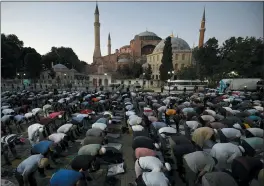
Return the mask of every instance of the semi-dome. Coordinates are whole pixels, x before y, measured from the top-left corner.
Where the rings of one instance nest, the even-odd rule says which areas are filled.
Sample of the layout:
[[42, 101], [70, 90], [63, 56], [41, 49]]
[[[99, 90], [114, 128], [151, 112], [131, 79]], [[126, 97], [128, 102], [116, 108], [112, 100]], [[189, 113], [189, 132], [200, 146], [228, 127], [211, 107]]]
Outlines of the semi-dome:
[[[191, 50], [191, 49], [187, 42], [184, 40], [178, 37], [172, 37], [171, 39], [172, 49], [173, 51], [182, 50]], [[162, 52], [165, 45], [165, 39], [163, 39], [155, 48], [153, 52], [153, 53]]]
[[59, 64], [57, 64], [53, 66], [53, 69], [58, 69], [63, 70], [61, 69], [65, 70], [69, 70], [68, 69], [65, 65]]
[[70, 71], [74, 72], [78, 72], [78, 71], [72, 68]]

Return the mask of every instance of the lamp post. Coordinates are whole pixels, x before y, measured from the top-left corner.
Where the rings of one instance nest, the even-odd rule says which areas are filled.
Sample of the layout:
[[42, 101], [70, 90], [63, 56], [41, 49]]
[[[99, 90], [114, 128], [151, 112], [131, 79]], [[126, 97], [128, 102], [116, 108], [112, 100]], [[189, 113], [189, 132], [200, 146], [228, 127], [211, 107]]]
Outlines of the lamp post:
[[170, 93], [170, 85], [171, 77], [173, 77], [174, 73], [174, 71], [168, 71], [168, 76], [169, 76], [168, 80], [169, 88], [169, 95]]
[[143, 73], [143, 84], [142, 88], [144, 89], [144, 83], [145, 73]]
[[[104, 73], [105, 79], [107, 78], [107, 73]], [[105, 84], [106, 81], [104, 79], [104, 86], [108, 86]], [[107, 80], [107, 82], [108, 82], [108, 81]], [[107, 90], [107, 87], [106, 88]]]
[[230, 87], [231, 89], [232, 92], [233, 87], [233, 84], [234, 78], [236, 74], [234, 71], [231, 71], [232, 79], [231, 84], [232, 86]]

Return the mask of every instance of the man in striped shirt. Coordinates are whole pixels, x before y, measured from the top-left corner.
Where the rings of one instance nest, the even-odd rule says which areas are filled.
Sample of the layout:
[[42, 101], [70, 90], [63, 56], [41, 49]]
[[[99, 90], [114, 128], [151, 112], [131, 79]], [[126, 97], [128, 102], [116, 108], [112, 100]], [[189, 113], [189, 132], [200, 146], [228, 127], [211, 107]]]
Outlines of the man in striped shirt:
[[10, 135], [3, 136], [1, 139], [1, 153], [4, 157], [5, 161], [7, 165], [11, 165], [11, 163], [8, 157], [8, 154], [9, 148], [12, 154], [16, 159], [20, 159], [20, 158], [17, 154], [15, 147], [15, 145], [22, 144], [24, 143], [22, 142], [20, 137], [16, 134], [8, 134]]

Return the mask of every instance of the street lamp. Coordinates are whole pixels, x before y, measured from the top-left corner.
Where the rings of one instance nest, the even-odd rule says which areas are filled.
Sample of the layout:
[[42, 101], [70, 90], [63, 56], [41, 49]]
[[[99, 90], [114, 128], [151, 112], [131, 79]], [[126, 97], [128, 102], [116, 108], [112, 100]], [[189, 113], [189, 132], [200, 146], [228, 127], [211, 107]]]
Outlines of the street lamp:
[[107, 76], [107, 73], [104, 73], [105, 76]]
[[25, 72], [23, 75], [26, 76]]
[[145, 73], [143, 73], [143, 87], [142, 87], [144, 90], [144, 86], [145, 82], [144, 84]]

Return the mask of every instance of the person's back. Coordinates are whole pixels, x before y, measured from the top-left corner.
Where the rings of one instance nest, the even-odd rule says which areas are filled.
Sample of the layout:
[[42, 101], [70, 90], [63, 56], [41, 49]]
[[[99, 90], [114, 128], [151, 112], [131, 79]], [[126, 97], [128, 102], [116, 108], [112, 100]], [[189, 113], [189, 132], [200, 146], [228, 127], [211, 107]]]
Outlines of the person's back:
[[139, 147], [153, 149], [155, 149], [154, 142], [151, 138], [143, 136], [138, 136], [134, 138], [133, 142], [132, 147], [134, 150]]
[[99, 149], [100, 151], [101, 145], [99, 144], [91, 144], [83, 146], [79, 149], [78, 154], [79, 155], [89, 155], [94, 156], [98, 155]]
[[201, 151], [198, 151], [184, 155], [184, 159], [187, 164], [193, 172], [197, 173], [204, 169], [208, 172], [212, 171], [215, 165], [215, 161], [214, 160], [210, 155], [205, 152]]
[[73, 171], [75, 170], [60, 169], [59, 171], [54, 173], [50, 180], [50, 186], [71, 186], [76, 184], [80, 179], [84, 177], [82, 173], [81, 172]]

